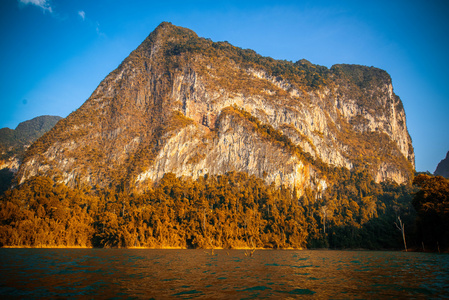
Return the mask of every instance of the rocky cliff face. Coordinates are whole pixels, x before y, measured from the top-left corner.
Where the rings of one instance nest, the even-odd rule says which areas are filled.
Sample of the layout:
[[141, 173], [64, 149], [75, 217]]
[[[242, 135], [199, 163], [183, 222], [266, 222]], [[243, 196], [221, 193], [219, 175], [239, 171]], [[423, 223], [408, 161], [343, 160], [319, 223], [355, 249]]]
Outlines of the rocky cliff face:
[[232, 171], [242, 171], [264, 178], [267, 183], [295, 187], [299, 194], [307, 187], [320, 190], [331, 184], [329, 171], [334, 167], [353, 169], [368, 169], [376, 181], [393, 180], [399, 183], [409, 180], [414, 167], [414, 154], [401, 101], [394, 93], [389, 75], [384, 71], [371, 67], [348, 65], [336, 65], [329, 69], [302, 60], [294, 63], [263, 57], [250, 50], [243, 50], [226, 43], [216, 43], [199, 37], [192, 31], [163, 22], [115, 71], [108, 75], [83, 105], [35, 143], [30, 149], [17, 177], [19, 184], [34, 175], [47, 175], [74, 187], [86, 185], [95, 188], [124, 187], [141, 190], [158, 181], [166, 172], [195, 177]]

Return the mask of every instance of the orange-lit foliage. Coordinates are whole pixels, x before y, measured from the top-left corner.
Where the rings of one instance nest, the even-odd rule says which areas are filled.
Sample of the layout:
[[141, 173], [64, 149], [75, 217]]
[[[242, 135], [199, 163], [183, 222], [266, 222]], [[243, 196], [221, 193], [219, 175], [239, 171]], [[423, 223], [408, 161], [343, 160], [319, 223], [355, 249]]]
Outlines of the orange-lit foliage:
[[[295, 192], [283, 187], [278, 189], [271, 185], [266, 185], [262, 179], [243, 173], [232, 172], [217, 176], [205, 176], [195, 180], [188, 178], [178, 178], [170, 172], [153, 188], [142, 194], [131, 194], [125, 190], [104, 189], [95, 196], [89, 190], [72, 190], [45, 177], [35, 177], [14, 190], [6, 192], [0, 201], [0, 241], [3, 245], [40, 247], [48, 246], [143, 247], [222, 248], [256, 247], [277, 248], [333, 247], [343, 248], [348, 247], [380, 248], [400, 246], [400, 237], [391, 234], [395, 214], [401, 214], [401, 218], [408, 222], [411, 217], [409, 190], [392, 185], [378, 185], [365, 173], [354, 173], [340, 170], [341, 183], [330, 188], [321, 196], [309, 190], [300, 198], [293, 198]], [[378, 235], [379, 230], [383, 232], [383, 236]]]

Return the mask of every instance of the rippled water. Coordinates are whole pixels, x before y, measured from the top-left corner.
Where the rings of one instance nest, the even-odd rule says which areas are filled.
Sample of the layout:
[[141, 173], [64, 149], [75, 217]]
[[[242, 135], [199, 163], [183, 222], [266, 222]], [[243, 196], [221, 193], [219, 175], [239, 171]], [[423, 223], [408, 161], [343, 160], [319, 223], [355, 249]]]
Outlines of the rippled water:
[[216, 250], [212, 256], [210, 251], [198, 250], [99, 249], [0, 249], [0, 298], [34, 298], [51, 297], [74, 298], [152, 298], [159, 299], [172, 298], [184, 299], [201, 298], [205, 299], [298, 298], [310, 297], [317, 298], [439, 298], [449, 297], [449, 255], [443, 254], [360, 251], [329, 251], [257, 250], [252, 257], [246, 256], [244, 250]]

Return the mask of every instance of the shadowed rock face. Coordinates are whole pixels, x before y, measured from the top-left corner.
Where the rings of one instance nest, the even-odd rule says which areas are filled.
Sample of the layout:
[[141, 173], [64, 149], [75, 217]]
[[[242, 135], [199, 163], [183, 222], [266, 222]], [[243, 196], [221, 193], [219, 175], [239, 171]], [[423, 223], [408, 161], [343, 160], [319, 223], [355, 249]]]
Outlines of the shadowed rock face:
[[446, 159], [441, 160], [436, 169], [434, 173], [434, 175], [437, 175], [442, 176], [446, 178], [449, 178], [449, 150], [445, 158]]
[[335, 65], [330, 69], [312, 64], [305, 60], [294, 63], [263, 57], [250, 50], [243, 50], [224, 42], [215, 43], [207, 39], [200, 38], [192, 31], [163, 22], [149, 36], [121, 65], [104, 79], [86, 102], [77, 110], [61, 121], [49, 132], [32, 145], [19, 171], [17, 178], [19, 184], [34, 175], [46, 175], [74, 187], [86, 186], [104, 188], [121, 186], [141, 190], [162, 178], [164, 173], [197, 177], [206, 174], [219, 174], [231, 171], [243, 171], [264, 178], [267, 183], [284, 184], [295, 188], [301, 194], [305, 188], [325, 189], [329, 183], [329, 167], [367, 169], [376, 181], [391, 180], [401, 183], [408, 180], [414, 169], [414, 152], [406, 125], [405, 113], [400, 99], [394, 94], [390, 77], [386, 72], [372, 67], [348, 65]]

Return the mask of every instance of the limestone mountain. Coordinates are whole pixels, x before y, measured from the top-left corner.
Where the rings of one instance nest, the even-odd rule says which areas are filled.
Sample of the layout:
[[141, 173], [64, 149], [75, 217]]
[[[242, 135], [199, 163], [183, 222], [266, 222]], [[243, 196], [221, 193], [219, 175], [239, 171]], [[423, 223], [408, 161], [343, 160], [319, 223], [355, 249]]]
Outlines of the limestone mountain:
[[9, 187], [12, 179], [12, 175], [17, 171], [27, 148], [35, 141], [54, 126], [62, 117], [57, 116], [40, 116], [20, 123], [15, 129], [5, 128], [0, 128], [0, 194]]
[[18, 168], [19, 163], [24, 156], [26, 149], [35, 141], [54, 126], [62, 118], [58, 116], [40, 116], [20, 123], [15, 129], [5, 128], [0, 128], [0, 149], [1, 155], [0, 157], [1, 169], [10, 164], [9, 162], [15, 161], [14, 165]]
[[437, 167], [434, 173], [435, 176], [439, 175], [444, 177], [449, 178], [449, 150], [445, 158], [442, 160], [440, 162], [437, 166]]
[[401, 183], [409, 180], [414, 169], [414, 152], [406, 124], [406, 117], [400, 98], [394, 94], [390, 76], [384, 71], [376, 68], [356, 65], [334, 65], [330, 69], [301, 60], [296, 63], [264, 57], [251, 50], [238, 48], [226, 42], [215, 42], [197, 36], [193, 31], [163, 22], [119, 66], [104, 79], [86, 102], [31, 146], [17, 175], [17, 182], [21, 183], [35, 175], [46, 175], [71, 187], [87, 186], [96, 189], [113, 188], [143, 190], [160, 180], [165, 173], [171, 172], [178, 176], [190, 176], [194, 178], [208, 174], [221, 174], [231, 171], [241, 171], [264, 179], [269, 184], [291, 186], [300, 194], [308, 187], [317, 190], [324, 189], [338, 179], [333, 176], [335, 168], [346, 168], [352, 170], [367, 170], [377, 182], [391, 180]]
[[6, 159], [14, 155], [21, 153], [36, 140], [53, 127], [62, 117], [56, 116], [49, 116], [40, 116], [20, 123], [15, 129], [5, 128], [0, 128], [0, 142], [1, 160]]

